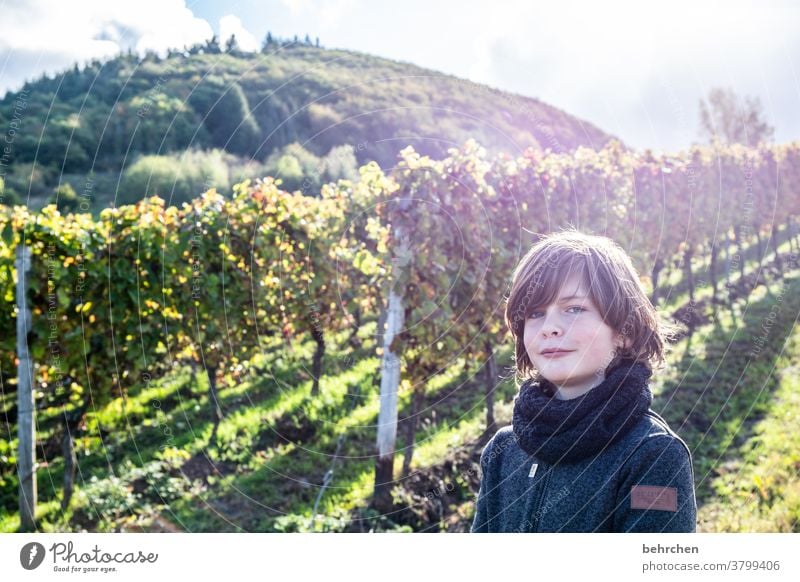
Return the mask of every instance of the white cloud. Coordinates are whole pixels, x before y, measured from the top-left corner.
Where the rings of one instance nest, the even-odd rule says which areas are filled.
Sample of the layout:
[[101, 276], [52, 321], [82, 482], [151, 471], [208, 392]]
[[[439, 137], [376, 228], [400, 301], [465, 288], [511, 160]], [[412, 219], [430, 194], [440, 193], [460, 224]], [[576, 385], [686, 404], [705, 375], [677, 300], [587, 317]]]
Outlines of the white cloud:
[[[792, 63], [786, 58], [786, 45], [797, 48], [798, 7], [783, 3], [766, 8], [755, 1], [702, 2], [679, 0], [657, 6], [635, 0], [620, 0], [595, 3], [568, 1], [524, 4], [500, 0], [490, 4], [478, 4], [475, 11], [459, 20], [459, 27], [473, 31], [472, 62], [464, 74], [474, 80], [539, 98], [620, 136], [632, 146], [675, 148], [686, 145], [696, 136], [699, 100], [713, 86], [730, 87], [742, 95], [760, 95], [769, 115], [769, 93], [777, 86], [797, 95], [790, 87]], [[779, 127], [798, 126], [794, 117], [775, 111], [771, 122]], [[775, 69], [768, 79], [764, 73], [767, 69]], [[773, 65], [781, 61], [782, 71]]]
[[260, 45], [258, 41], [244, 26], [240, 18], [234, 15], [230, 14], [221, 18], [219, 24], [220, 36], [220, 43], [223, 47], [226, 41], [234, 34], [238, 45], [242, 51], [251, 52], [259, 51]]
[[163, 54], [169, 47], [180, 47], [204, 41], [214, 33], [206, 20], [194, 16], [183, 0], [139, 0], [135, 3], [86, 0], [79, 3], [68, 3], [57, 0], [30, 0], [25, 2], [9, 0], [3, 4], [3, 15], [0, 21], [0, 93], [19, 87], [24, 81], [38, 76], [43, 72], [51, 73], [62, 70], [76, 62], [82, 63], [94, 58], [108, 57], [128, 48], [140, 53], [150, 49]]

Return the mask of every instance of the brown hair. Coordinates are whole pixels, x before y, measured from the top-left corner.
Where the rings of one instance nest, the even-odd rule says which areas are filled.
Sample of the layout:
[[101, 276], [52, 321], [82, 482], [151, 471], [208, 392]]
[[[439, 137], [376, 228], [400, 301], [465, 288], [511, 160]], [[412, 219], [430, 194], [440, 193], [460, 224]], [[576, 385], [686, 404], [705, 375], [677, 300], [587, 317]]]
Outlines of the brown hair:
[[519, 379], [534, 377], [538, 374], [526, 351], [523, 339], [525, 323], [533, 310], [552, 303], [556, 299], [564, 281], [574, 273], [579, 275], [606, 324], [623, 336], [627, 346], [619, 350], [606, 369], [606, 374], [625, 358], [644, 363], [652, 370], [654, 363], [663, 364], [668, 340], [677, 332], [678, 327], [659, 319], [659, 315], [647, 296], [629, 256], [618, 244], [606, 237], [586, 234], [573, 229], [547, 235], [534, 245], [520, 262], [513, 273], [511, 290], [506, 304], [505, 321], [514, 338], [516, 372]]

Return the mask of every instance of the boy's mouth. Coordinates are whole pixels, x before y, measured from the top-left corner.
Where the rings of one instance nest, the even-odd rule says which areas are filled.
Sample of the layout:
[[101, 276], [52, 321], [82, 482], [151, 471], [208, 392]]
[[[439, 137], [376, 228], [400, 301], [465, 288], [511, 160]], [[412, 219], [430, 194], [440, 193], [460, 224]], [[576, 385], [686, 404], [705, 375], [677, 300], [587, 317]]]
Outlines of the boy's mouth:
[[548, 350], [541, 353], [541, 356], [549, 359], [562, 357], [567, 355], [573, 351], [565, 350]]
[[541, 355], [553, 354], [562, 353], [568, 353], [574, 350], [566, 350], [558, 348], [547, 348], [541, 351]]

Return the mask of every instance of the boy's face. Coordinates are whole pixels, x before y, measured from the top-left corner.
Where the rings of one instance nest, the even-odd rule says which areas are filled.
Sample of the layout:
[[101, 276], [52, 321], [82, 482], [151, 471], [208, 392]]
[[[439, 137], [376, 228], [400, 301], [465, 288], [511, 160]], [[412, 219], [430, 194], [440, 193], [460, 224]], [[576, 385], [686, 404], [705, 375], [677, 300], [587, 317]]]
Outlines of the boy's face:
[[[613, 351], [621, 345], [620, 336], [602, 320], [600, 311], [588, 295], [588, 291], [578, 275], [572, 275], [563, 284], [556, 300], [553, 304], [541, 307], [534, 311], [525, 322], [524, 333], [524, 344], [529, 358], [545, 379], [576, 396], [599, 384], [604, 378], [604, 371], [614, 357]], [[549, 356], [541, 353], [549, 349], [560, 349], [568, 352]]]

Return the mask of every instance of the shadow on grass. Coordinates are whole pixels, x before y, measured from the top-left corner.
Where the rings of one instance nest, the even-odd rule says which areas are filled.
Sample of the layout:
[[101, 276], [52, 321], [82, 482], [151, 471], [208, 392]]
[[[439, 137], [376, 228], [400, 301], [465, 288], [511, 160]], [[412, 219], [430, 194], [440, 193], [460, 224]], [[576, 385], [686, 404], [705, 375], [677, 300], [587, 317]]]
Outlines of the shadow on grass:
[[[759, 273], [773, 267], [775, 258], [771, 241], [765, 237], [762, 241], [764, 247], [761, 268], [759, 272], [758, 260], [758, 245], [756, 240], [748, 241], [744, 246], [744, 252], [741, 252], [735, 244], [731, 244], [731, 252], [740, 254], [737, 262], [731, 264], [731, 268], [728, 274], [731, 278], [730, 284], [735, 287], [739, 285], [740, 271], [739, 264], [743, 261], [745, 277], [758, 278]], [[688, 301], [688, 284], [682, 264], [678, 269], [677, 276], [673, 284], [664, 283], [660, 288], [659, 295], [659, 308], [669, 310], [671, 306], [675, 306]], [[695, 284], [695, 298], [699, 295], [704, 286], [710, 289], [711, 285], [710, 266], [706, 261], [693, 265], [692, 271]], [[792, 250], [789, 230], [785, 226], [778, 230], [777, 239], [780, 254], [784, 263]], [[725, 296], [726, 274], [726, 264], [724, 256], [724, 247], [721, 247], [717, 259], [717, 277], [720, 296]]]
[[687, 443], [693, 455], [698, 506], [704, 504], [713, 494], [711, 483], [719, 466], [736, 453], [737, 448], [753, 436], [753, 427], [768, 410], [773, 394], [780, 382], [779, 371], [775, 370], [776, 362], [787, 339], [793, 330], [795, 319], [792, 315], [800, 312], [800, 281], [795, 277], [784, 282], [772, 283], [781, 290], [776, 294], [769, 293], [745, 306], [742, 319], [733, 325], [733, 318], [723, 310], [718, 311], [716, 320], [698, 343], [706, 349], [702, 357], [695, 355], [693, 347], [697, 334], [687, 337], [685, 349], [681, 358], [675, 365], [679, 371], [678, 378], [664, 383], [663, 389], [654, 400], [653, 407]]
[[[234, 476], [222, 487], [215, 491], [206, 502], [225, 516], [224, 522], [208, 520], [204, 510], [182, 502], [178, 512], [191, 531], [221, 531], [213, 528], [236, 524], [237, 531], [276, 531], [275, 520], [285, 515], [310, 515], [327, 473], [330, 469], [335, 468], [334, 480], [326, 488], [320, 512], [346, 513], [355, 521], [369, 500], [374, 469], [375, 427], [378, 411], [378, 394], [369, 377], [364, 376], [361, 385], [350, 384], [343, 392], [342, 397], [328, 412], [323, 427], [300, 422], [291, 432], [304, 438], [290, 442], [276, 443], [272, 427], [260, 435], [255, 448], [268, 443], [281, 450], [252, 472]], [[421, 427], [417, 434], [418, 447], [454, 432], [460, 421], [485, 417], [483, 374], [478, 374], [468, 380], [463, 374], [454, 374], [446, 381], [440, 383], [427, 394]], [[427, 481], [418, 478], [420, 471], [413, 471], [409, 478], [396, 480], [397, 485], [413, 494], [416, 488]], [[345, 401], [348, 395], [360, 395], [353, 408]], [[403, 446], [399, 438], [395, 459], [402, 458]], [[498, 387], [498, 396], [507, 396], [508, 386]], [[399, 405], [408, 404], [409, 394], [403, 393]], [[480, 439], [483, 430], [478, 429], [473, 439]], [[398, 510], [398, 514], [409, 511], [406, 507]], [[339, 454], [333, 459], [339, 444]]]

